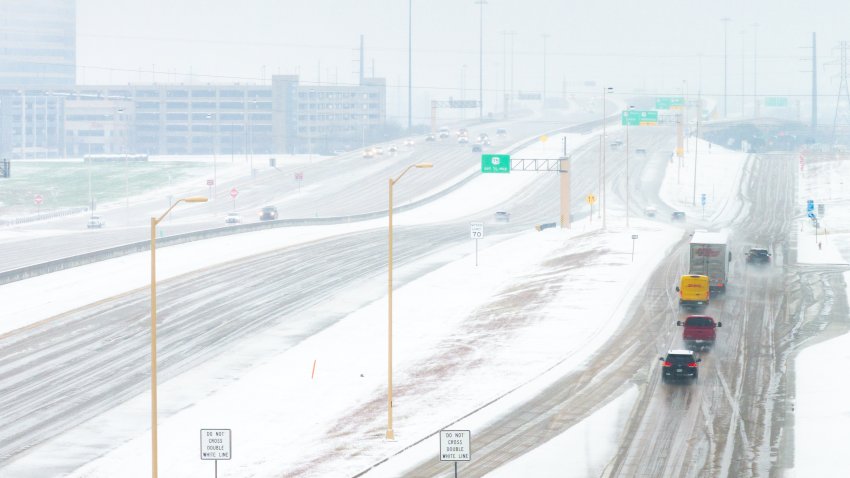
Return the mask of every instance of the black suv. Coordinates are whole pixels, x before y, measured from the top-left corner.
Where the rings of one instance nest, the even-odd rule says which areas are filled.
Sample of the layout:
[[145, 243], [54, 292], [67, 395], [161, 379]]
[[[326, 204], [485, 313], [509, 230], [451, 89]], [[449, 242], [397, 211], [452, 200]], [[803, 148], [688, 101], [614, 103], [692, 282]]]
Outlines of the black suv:
[[264, 206], [260, 212], [259, 216], [260, 220], [274, 220], [278, 219], [278, 209], [274, 206]]
[[690, 350], [669, 350], [666, 357], [659, 358], [662, 363], [662, 381], [666, 382], [672, 379], [689, 378], [696, 380], [698, 377], [698, 363], [702, 360], [695, 356], [694, 352]]
[[751, 248], [746, 254], [746, 260], [747, 264], [769, 264], [771, 255], [767, 249], [759, 248]]

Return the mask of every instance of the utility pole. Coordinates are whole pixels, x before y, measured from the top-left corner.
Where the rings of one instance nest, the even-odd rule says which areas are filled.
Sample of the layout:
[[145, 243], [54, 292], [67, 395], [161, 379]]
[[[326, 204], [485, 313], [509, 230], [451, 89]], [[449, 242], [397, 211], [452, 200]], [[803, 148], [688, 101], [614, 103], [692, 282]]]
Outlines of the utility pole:
[[483, 45], [483, 14], [484, 6], [488, 2], [485, 0], [476, 0], [476, 4], [480, 5], [480, 38], [479, 61], [479, 120], [483, 121]]
[[840, 81], [839, 90], [836, 102], [836, 109], [833, 126], [833, 145], [838, 143], [839, 136], [846, 136], [848, 132], [848, 127], [850, 127], [850, 91], [848, 91], [848, 81], [847, 79], [848, 73], [847, 67], [848, 59], [847, 51], [848, 47], [848, 41], [843, 41], [839, 43], [840, 52]]
[[412, 0], [409, 0], [409, 16], [408, 29], [409, 33], [408, 44], [408, 64], [409, 68], [408, 87], [408, 133], [412, 128]]
[[745, 77], [746, 79], [745, 70], [746, 59], [745, 50], [746, 30], [740, 30], [741, 38], [741, 44], [742, 48], [741, 53], [742, 69], [741, 82], [742, 86], [741, 93], [741, 113], [742, 119], [745, 115], [745, 100], [746, 96], [745, 89]]
[[817, 95], [817, 84], [816, 49], [816, 34], [814, 31], [812, 34], [812, 102], [812, 112], [811, 127], [813, 138], [815, 137], [818, 122], [817, 113], [818, 100]]
[[754, 37], [753, 42], [753, 91], [754, 113], [754, 117], [758, 118], [759, 114], [759, 105], [757, 93], [757, 36], [759, 24], [757, 23], [752, 23]]
[[546, 94], [547, 90], [546, 85], [546, 75], [547, 77], [546, 66], [547, 40], [550, 35], [546, 33], [542, 34], [543, 40], [543, 83], [542, 104], [544, 109], [546, 105]]
[[731, 19], [727, 17], [720, 18], [723, 23], [724, 29], [724, 113], [724, 118], [728, 116], [728, 68], [727, 43], [728, 23]]

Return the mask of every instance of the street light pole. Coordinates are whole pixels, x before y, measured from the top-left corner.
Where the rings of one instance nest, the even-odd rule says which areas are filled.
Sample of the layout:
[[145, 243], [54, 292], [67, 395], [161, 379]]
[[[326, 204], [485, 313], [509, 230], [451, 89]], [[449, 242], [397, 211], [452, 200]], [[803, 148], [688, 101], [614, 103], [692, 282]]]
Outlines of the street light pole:
[[387, 397], [388, 417], [388, 423], [386, 433], [386, 440], [394, 440], [392, 405], [392, 326], [392, 299], [393, 285], [392, 281], [393, 265], [393, 187], [401, 178], [408, 171], [413, 168], [429, 168], [433, 167], [432, 163], [415, 163], [410, 165], [399, 174], [395, 179], [389, 177], [388, 184], [389, 201], [388, 214], [388, 393]]
[[627, 117], [626, 126], [626, 205], [625, 209], [626, 219], [626, 227], [629, 228], [629, 147], [629, 120]]
[[723, 17], [721, 20], [724, 26], [724, 118], [728, 116], [728, 100], [727, 95], [728, 80], [727, 43], [728, 23], [731, 19], [727, 17]]
[[[211, 137], [212, 143], [212, 149], [214, 157], [213, 168], [214, 175], [213, 180], [213, 196], [212, 198], [215, 202], [217, 195], [217, 159], [215, 139], [216, 139], [217, 135], [215, 132]], [[212, 120], [214, 113], [209, 113], [205, 116], [208, 120]], [[210, 126], [213, 128], [213, 125]]]
[[607, 140], [606, 129], [606, 93], [613, 93], [613, 87], [603, 87], [602, 98], [602, 113], [603, 111], [602, 119], [603, 135], [602, 160], [602, 177], [601, 186], [602, 192], [600, 201], [601, 201], [600, 209], [602, 209], [603, 229], [606, 229], [607, 225], [607, 213], [606, 208], [607, 204], [606, 185], [605, 178], [606, 180], [606, 144]]
[[150, 245], [151, 257], [151, 283], [150, 287], [151, 293], [151, 410], [152, 446], [152, 477], [157, 478], [158, 474], [158, 457], [157, 394], [157, 357], [156, 340], [157, 336], [156, 329], [157, 322], [156, 289], [156, 227], [174, 207], [181, 202], [194, 203], [207, 201], [206, 197], [188, 197], [180, 199], [171, 205], [159, 218], [151, 217], [151, 241]]
[[485, 0], [477, 0], [475, 3], [480, 5], [480, 38], [479, 61], [479, 120], [483, 122], [483, 11], [484, 5], [488, 2]]
[[409, 34], [408, 43], [408, 64], [409, 68], [408, 93], [408, 134], [412, 128], [412, 0], [409, 0], [409, 7], [408, 30]]
[[546, 102], [546, 78], [547, 72], [546, 66], [547, 40], [550, 35], [546, 33], [542, 34], [543, 40], [543, 81], [542, 104], [543, 108], [545, 108]]

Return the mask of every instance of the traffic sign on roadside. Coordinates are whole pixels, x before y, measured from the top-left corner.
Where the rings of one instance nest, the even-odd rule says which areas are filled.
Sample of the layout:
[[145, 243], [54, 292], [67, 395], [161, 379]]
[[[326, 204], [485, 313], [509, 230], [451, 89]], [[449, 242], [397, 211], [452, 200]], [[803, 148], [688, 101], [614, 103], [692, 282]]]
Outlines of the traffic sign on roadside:
[[43, 197], [39, 194], [35, 194], [34, 198], [34, 202], [36, 205], [40, 205], [43, 201]]
[[683, 97], [656, 97], [656, 109], [662, 110], [675, 109], [680, 109], [684, 106], [685, 102]]
[[470, 239], [479, 239], [483, 238], [484, 234], [484, 224], [481, 222], [470, 222]]
[[597, 200], [596, 196], [593, 194], [589, 194], [586, 196], [586, 200], [588, 204], [593, 205]]
[[701, 205], [705, 206], [706, 202], [706, 193], [701, 193]]
[[230, 193], [231, 197], [235, 199], [238, 195], [238, 191], [234, 186], [230, 191]]
[[231, 460], [231, 429], [201, 429], [201, 460]]
[[442, 430], [440, 433], [440, 461], [471, 461], [471, 447], [470, 449], [471, 434], [471, 430]]
[[212, 179], [208, 179], [207, 178], [206, 183], [209, 186], [213, 186], [214, 184], [214, 180]]
[[504, 154], [482, 154], [481, 159], [481, 168], [482, 173], [510, 173], [510, 155]]

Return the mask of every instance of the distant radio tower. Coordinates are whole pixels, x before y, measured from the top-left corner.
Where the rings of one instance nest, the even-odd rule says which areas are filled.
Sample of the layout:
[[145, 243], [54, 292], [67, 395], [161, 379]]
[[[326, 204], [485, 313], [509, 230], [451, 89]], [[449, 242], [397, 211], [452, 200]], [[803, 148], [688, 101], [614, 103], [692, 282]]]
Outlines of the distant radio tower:
[[833, 127], [833, 144], [838, 144], [840, 138], [845, 141], [850, 134], [850, 90], [848, 90], [847, 73], [847, 56], [848, 42], [842, 41], [840, 44], [841, 53], [840, 60], [840, 66], [841, 70], [840, 77], [840, 82]]

